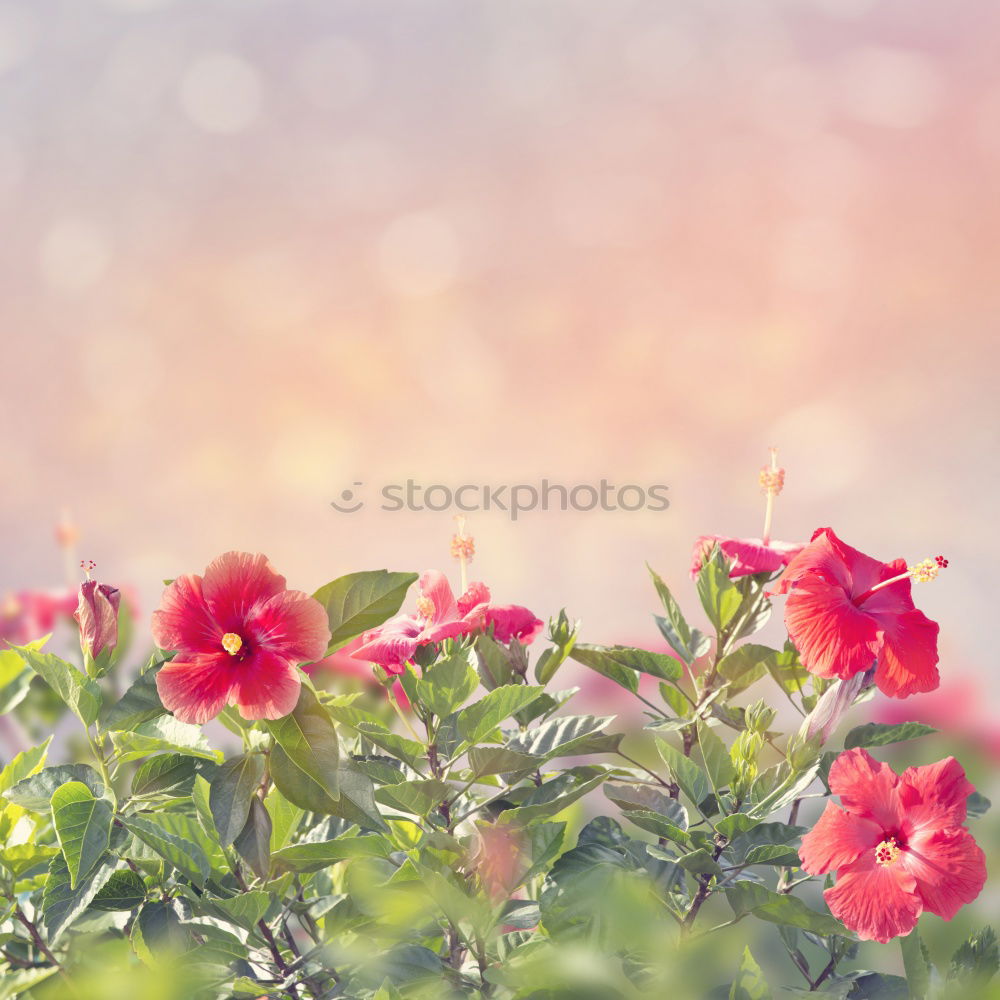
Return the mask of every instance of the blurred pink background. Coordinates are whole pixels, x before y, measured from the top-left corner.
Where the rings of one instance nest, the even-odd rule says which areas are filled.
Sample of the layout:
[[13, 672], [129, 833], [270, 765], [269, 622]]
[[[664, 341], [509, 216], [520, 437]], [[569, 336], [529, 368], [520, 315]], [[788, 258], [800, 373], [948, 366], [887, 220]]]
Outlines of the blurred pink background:
[[[850, 542], [883, 558], [947, 555], [951, 567], [916, 600], [942, 627], [942, 670], [973, 678], [986, 716], [999, 707], [990, 637], [995, 611], [998, 356], [1000, 193], [1000, 8], [983, 0], [935, 4], [866, 0], [642, 2], [481, 0], [250, 2], [10, 0], [0, 4], [0, 312], [4, 342], [0, 590], [60, 584], [65, 574], [52, 526], [68, 507], [102, 579], [136, 586], [148, 616], [167, 577], [201, 568], [229, 547], [265, 550], [292, 585], [308, 590], [355, 568], [449, 568], [450, 513], [382, 513], [373, 497], [383, 483], [629, 482], [670, 484], [668, 512], [472, 514], [478, 553], [472, 568], [501, 601], [523, 602], [545, 618], [565, 605], [590, 641], [656, 642], [647, 558], [695, 609], [686, 578], [691, 540], [699, 533], [759, 534], [763, 507], [755, 477], [773, 443], [788, 474], [774, 535], [793, 541], [828, 523]], [[338, 515], [328, 503], [358, 480], [371, 495], [364, 511]]]

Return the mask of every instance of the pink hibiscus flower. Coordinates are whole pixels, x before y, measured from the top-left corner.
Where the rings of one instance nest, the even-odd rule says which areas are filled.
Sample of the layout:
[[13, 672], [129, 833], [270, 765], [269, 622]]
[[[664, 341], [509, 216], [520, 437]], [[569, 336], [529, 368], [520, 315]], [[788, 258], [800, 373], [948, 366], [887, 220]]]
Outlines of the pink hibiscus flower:
[[886, 564], [843, 543], [828, 527], [816, 530], [810, 543], [793, 559], [777, 581], [772, 594], [788, 594], [784, 622], [806, 668], [820, 676], [848, 678], [877, 664], [875, 683], [882, 692], [894, 698], [931, 690], [939, 685], [937, 645], [939, 626], [914, 607], [909, 578], [931, 579], [945, 560], [927, 561], [909, 569], [901, 558]]
[[742, 539], [713, 535], [697, 537], [692, 553], [691, 576], [696, 577], [714, 545], [718, 544], [723, 555], [730, 563], [730, 579], [760, 573], [771, 573], [780, 570], [805, 547], [804, 543], [790, 543], [772, 540], [767, 542], [761, 539]]
[[57, 591], [25, 590], [15, 593], [7, 593], [0, 601], [0, 640], [6, 640], [14, 644], [21, 645], [40, 638], [53, 630], [59, 618], [72, 616], [77, 607], [77, 594], [73, 591]]
[[814, 876], [836, 871], [836, 884], [823, 893], [833, 915], [862, 939], [883, 942], [910, 932], [925, 909], [949, 921], [960, 908], [977, 897], [986, 880], [985, 856], [964, 825], [967, 797], [974, 789], [958, 762], [951, 757], [927, 766], [908, 768], [901, 776], [859, 747], [841, 754], [830, 769], [829, 788], [841, 798], [842, 809], [830, 801], [814, 828], [803, 837], [800, 853], [803, 869]]
[[537, 636], [544, 624], [527, 609], [516, 605], [497, 606], [489, 604], [490, 592], [483, 583], [473, 582], [457, 600], [445, 575], [439, 571], [425, 571], [417, 582], [422, 596], [417, 601], [417, 616], [401, 615], [364, 634], [362, 644], [352, 655], [356, 658], [379, 664], [388, 674], [401, 674], [420, 647], [462, 635], [485, 631], [492, 626], [496, 640], [507, 645], [516, 638], [526, 645]]
[[227, 705], [235, 705], [244, 719], [278, 719], [295, 708], [301, 682], [297, 664], [322, 658], [330, 639], [327, 614], [320, 603], [302, 592], [286, 589], [286, 582], [261, 554], [227, 552], [212, 562], [203, 576], [183, 575], [168, 586], [152, 621], [152, 636], [161, 649], [178, 651], [178, 655], [160, 669], [156, 679], [161, 703], [184, 723], [203, 723], [213, 718]]

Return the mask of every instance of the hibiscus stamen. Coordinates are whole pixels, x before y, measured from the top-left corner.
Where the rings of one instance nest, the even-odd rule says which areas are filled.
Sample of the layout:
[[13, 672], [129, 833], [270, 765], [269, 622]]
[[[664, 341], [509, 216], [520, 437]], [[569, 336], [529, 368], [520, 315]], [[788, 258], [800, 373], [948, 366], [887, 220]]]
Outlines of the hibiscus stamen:
[[468, 589], [467, 566], [476, 551], [473, 537], [465, 534], [465, 517], [456, 514], [455, 520], [459, 529], [452, 538], [450, 547], [451, 555], [459, 560], [460, 568], [461, 589], [464, 593]]
[[422, 596], [417, 599], [416, 605], [418, 614], [428, 622], [432, 620], [434, 615], [434, 604], [430, 597]]
[[240, 635], [232, 632], [228, 632], [223, 635], [221, 642], [223, 647], [229, 654], [234, 656], [239, 653], [243, 645], [243, 641]]
[[765, 519], [762, 539], [764, 547], [769, 544], [771, 532], [774, 502], [775, 497], [779, 495], [783, 489], [785, 470], [777, 466], [777, 450], [774, 446], [769, 448], [770, 464], [761, 468], [759, 475], [759, 483], [766, 496], [766, 502]]
[[926, 559], [912, 566], [907, 567], [906, 571], [879, 583], [871, 588], [854, 601], [858, 605], [874, 593], [897, 582], [910, 578], [917, 583], [930, 582], [936, 578], [941, 569], [948, 567], [948, 560], [942, 556], [938, 556], [933, 559]]
[[887, 866], [893, 864], [898, 858], [901, 852], [899, 847], [894, 837], [890, 837], [876, 845], [875, 862], [882, 866]]
[[91, 575], [94, 569], [96, 569], [96, 563], [92, 560], [80, 560], [80, 567], [85, 574], [88, 580], [91, 579]]

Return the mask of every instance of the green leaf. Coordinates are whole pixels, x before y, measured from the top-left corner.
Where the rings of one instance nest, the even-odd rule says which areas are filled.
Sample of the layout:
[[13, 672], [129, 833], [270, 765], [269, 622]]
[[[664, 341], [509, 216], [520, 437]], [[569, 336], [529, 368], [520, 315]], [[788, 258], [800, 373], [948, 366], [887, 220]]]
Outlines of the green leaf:
[[987, 926], [970, 937], [957, 949], [952, 958], [947, 978], [951, 981], [957, 981], [967, 988], [983, 988], [1000, 969], [1000, 950], [998, 946], [997, 937], [992, 927]]
[[372, 834], [355, 837], [341, 837], [335, 840], [313, 843], [301, 844], [283, 848], [273, 854], [272, 861], [276, 872], [291, 871], [302, 873], [317, 871], [347, 859], [361, 857], [376, 857], [387, 858], [393, 849], [384, 837]]
[[623, 738], [623, 734], [605, 734], [601, 732], [616, 718], [613, 716], [559, 716], [548, 720], [536, 727], [519, 733], [507, 744], [508, 748], [533, 755], [547, 760], [563, 756], [575, 756], [592, 753], [609, 753], [615, 751]]
[[102, 797], [105, 792], [105, 786], [98, 772], [87, 764], [72, 764], [44, 768], [34, 774], [19, 781], [3, 794], [8, 800], [24, 808], [34, 812], [48, 812], [54, 792], [61, 786], [68, 782], [81, 782], [88, 787], [95, 797]]
[[709, 620], [718, 632], [722, 632], [730, 623], [743, 602], [742, 594], [729, 578], [729, 567], [719, 548], [715, 546], [708, 558], [704, 560], [696, 581], [696, 588], [703, 607]]
[[743, 813], [735, 813], [722, 819], [715, 824], [716, 831], [730, 841], [736, 837], [742, 835], [756, 827], [760, 821]]
[[656, 590], [666, 613], [666, 618], [656, 618], [660, 630], [671, 647], [688, 665], [700, 654], [695, 651], [693, 641], [695, 634], [686, 621], [677, 603], [666, 584], [647, 564], [647, 568], [653, 581]]
[[158, 816], [149, 814], [136, 815], [123, 817], [123, 824], [141, 841], [198, 885], [203, 885], [211, 872], [211, 866], [208, 858], [202, 847], [190, 840], [170, 832], [164, 827]]
[[272, 821], [272, 845], [275, 850], [287, 845], [296, 832], [304, 812], [300, 807], [288, 801], [278, 788], [272, 786], [265, 799], [265, 806]]
[[486, 694], [483, 698], [462, 710], [457, 717], [457, 729], [467, 744], [477, 744], [487, 740], [494, 732], [500, 723], [521, 709], [525, 708], [538, 698], [544, 691], [541, 687], [522, 685], [508, 685], [497, 688]]
[[416, 688], [421, 702], [436, 715], [441, 718], [448, 716], [463, 704], [479, 684], [479, 676], [469, 663], [469, 650], [461, 650], [436, 662], [425, 671], [423, 677], [416, 680]]
[[741, 692], [769, 673], [770, 665], [775, 665], [778, 651], [762, 645], [746, 643], [721, 659], [718, 669], [719, 675], [727, 681], [729, 686], [728, 693], [731, 697]]
[[425, 779], [423, 780], [402, 781], [398, 783], [384, 786], [376, 791], [375, 796], [377, 801], [417, 816], [425, 816], [438, 807], [440, 803], [454, 796], [455, 792], [454, 787], [438, 779]]
[[339, 745], [335, 726], [328, 713], [309, 686], [303, 683], [296, 707], [287, 717], [265, 723], [276, 742], [270, 757], [271, 778], [288, 800], [306, 810], [325, 812], [327, 800], [338, 799]]
[[409, 588], [418, 578], [418, 574], [378, 570], [353, 573], [336, 579], [317, 590], [313, 597], [321, 603], [327, 612], [331, 634], [328, 653], [340, 648], [353, 638], [382, 624], [398, 612]]
[[29, 646], [11, 646], [34, 671], [46, 681], [87, 728], [96, 721], [102, 703], [102, 694], [99, 686], [75, 667], [55, 655], [41, 652]]
[[696, 806], [705, 800], [713, 791], [711, 784], [705, 772], [690, 759], [660, 737], [656, 736], [655, 740], [658, 752], [669, 769], [673, 779]]
[[797, 927], [821, 935], [834, 935], [849, 936], [849, 932], [833, 917], [810, 909], [803, 901], [792, 895], [776, 893], [755, 882], [741, 881], [725, 889], [725, 894], [736, 916], [751, 913], [760, 919], [777, 924]]
[[19, 880], [40, 867], [47, 867], [53, 857], [59, 854], [59, 848], [47, 847], [31, 843], [0, 848], [0, 863], [14, 875], [15, 880]]
[[226, 761], [219, 767], [210, 784], [209, 805], [220, 844], [225, 847], [233, 843], [246, 824], [252, 800], [262, 781], [265, 764], [261, 754], [243, 754]]
[[253, 929], [259, 920], [263, 918], [270, 905], [272, 898], [270, 893], [260, 890], [255, 890], [241, 893], [235, 896], [224, 899], [202, 899], [210, 908], [222, 915], [224, 919], [248, 930]]
[[143, 673], [132, 683], [120, 700], [109, 709], [103, 723], [104, 729], [117, 731], [130, 730], [167, 713], [160, 700], [156, 684], [156, 677], [164, 661], [161, 660]]
[[927, 958], [924, 953], [918, 931], [915, 927], [909, 934], [900, 938], [900, 945], [904, 965], [904, 969], [912, 1000], [925, 1000], [930, 987], [930, 971]]
[[177, 752], [217, 762], [221, 760], [222, 754], [209, 745], [200, 726], [183, 723], [171, 716], [164, 716], [142, 723], [133, 731], [112, 732], [112, 741], [119, 751], [119, 760], [125, 763], [163, 752]]
[[51, 861], [42, 899], [42, 924], [46, 941], [51, 946], [58, 942], [62, 934], [85, 909], [110, 878], [117, 862], [111, 855], [107, 855], [85, 876], [81, 878], [75, 888], [71, 884], [71, 879], [65, 858], [61, 852]]
[[515, 807], [500, 813], [504, 824], [524, 826], [541, 819], [552, 817], [598, 786], [605, 780], [606, 772], [592, 767], [580, 767], [564, 773], [557, 778], [534, 789]]
[[114, 810], [110, 802], [102, 798], [96, 798], [91, 790], [82, 782], [70, 781], [58, 788], [53, 794], [51, 804], [54, 825], [59, 843], [65, 858], [70, 878], [70, 888], [75, 889], [81, 878], [89, 874], [98, 861], [108, 849]]
[[569, 656], [635, 694], [638, 689], [638, 673], [644, 673], [668, 681], [676, 681], [682, 676], [682, 668], [677, 659], [666, 654], [646, 651], [637, 648], [617, 645], [608, 647], [577, 642]]
[[37, 773], [44, 765], [47, 755], [47, 751], [52, 739], [51, 735], [43, 743], [20, 752], [0, 772], [0, 795], [6, 795], [7, 791], [23, 779]]
[[799, 855], [797, 850], [786, 845], [770, 844], [762, 844], [754, 847], [747, 853], [744, 863], [748, 865], [761, 864], [779, 866], [792, 866], [797, 867], [800, 863]]
[[852, 729], [845, 738], [845, 750], [861, 747], [877, 747], [910, 740], [937, 732], [933, 727], [914, 722], [895, 725], [870, 723]]
[[729, 1000], [771, 1000], [772, 994], [761, 970], [748, 947], [745, 947], [739, 972], [730, 989]]
[[697, 726], [699, 752], [704, 761], [709, 778], [715, 792], [729, 785], [735, 777], [735, 770], [728, 749], [715, 731], [702, 721], [698, 721]]
[[259, 798], [255, 796], [251, 800], [244, 826], [234, 839], [233, 846], [240, 856], [260, 879], [267, 878], [270, 868], [272, 823], [266, 808]]
[[0, 652], [0, 715], [7, 713], [16, 707], [27, 695], [31, 682], [35, 675], [21, 656], [14, 651], [5, 649]]
[[90, 904], [92, 908], [104, 911], [126, 911], [136, 909], [146, 898], [146, 888], [141, 876], [129, 869], [115, 870]]
[[627, 813], [633, 811], [649, 811], [664, 817], [673, 825], [683, 830], [687, 830], [688, 822], [687, 812], [679, 802], [663, 792], [648, 785], [636, 785], [616, 783], [606, 783], [603, 789], [605, 796]]
[[532, 771], [542, 764], [544, 759], [505, 747], [472, 747], [468, 753], [469, 765], [474, 775], [478, 777], [497, 774], [510, 775]]
[[10, 970], [4, 972], [2, 981], [0, 981], [0, 1000], [10, 1000], [27, 994], [32, 988], [60, 971], [55, 965], [43, 968], [31, 968], [14, 971]]
[[711, 875], [721, 879], [724, 873], [721, 867], [707, 849], [699, 848], [678, 858], [676, 863], [693, 874], [700, 874]]
[[141, 765], [133, 777], [131, 787], [133, 796], [168, 795], [177, 797], [190, 794], [195, 777], [206, 764], [204, 759], [190, 756], [186, 754], [172, 753], [154, 756]]

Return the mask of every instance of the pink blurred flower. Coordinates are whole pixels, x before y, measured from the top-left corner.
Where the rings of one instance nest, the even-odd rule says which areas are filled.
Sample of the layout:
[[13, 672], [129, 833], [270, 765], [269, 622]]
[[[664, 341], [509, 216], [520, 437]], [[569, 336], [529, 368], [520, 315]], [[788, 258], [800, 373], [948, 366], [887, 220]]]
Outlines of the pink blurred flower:
[[803, 870], [814, 875], [836, 871], [836, 885], [823, 893], [833, 915], [862, 939], [883, 942], [910, 932], [925, 909], [948, 920], [978, 896], [986, 880], [985, 856], [965, 827], [967, 797], [975, 790], [953, 757], [922, 767], [909, 767], [901, 776], [859, 747], [842, 753], [830, 768], [830, 790], [841, 797], [842, 809], [830, 801], [814, 828], [803, 837], [800, 853]]
[[401, 674], [420, 647], [463, 635], [485, 631], [493, 627], [496, 640], [506, 644], [516, 638], [525, 644], [531, 643], [544, 624], [525, 608], [515, 605], [497, 606], [489, 604], [490, 592], [484, 584], [475, 582], [456, 600], [446, 576], [441, 571], [426, 571], [420, 577], [418, 584], [421, 595], [417, 602], [418, 616], [401, 615], [364, 634], [361, 646], [351, 654], [356, 658], [378, 664], [390, 674]]
[[742, 539], [713, 535], [697, 537], [692, 553], [691, 576], [695, 578], [716, 543], [731, 566], [729, 576], [733, 578], [760, 573], [770, 573], [778, 571], [805, 547], [804, 543], [790, 543], [772, 540], [766, 543], [761, 539]]
[[228, 704], [235, 704], [244, 719], [278, 719], [294, 709], [301, 685], [297, 664], [322, 657], [330, 640], [327, 615], [321, 604], [301, 591], [287, 590], [285, 578], [274, 571], [265, 556], [229, 551], [210, 563], [203, 577], [191, 574], [176, 578], [166, 590], [152, 621], [153, 638], [161, 649], [178, 651], [177, 657], [160, 668], [156, 681], [161, 701], [181, 722], [203, 723], [216, 716]]
[[14, 644], [21, 645], [42, 637], [52, 631], [60, 617], [71, 617], [77, 608], [78, 595], [72, 591], [56, 591], [25, 590], [15, 593], [9, 593], [0, 600], [0, 639]]
[[882, 692], [896, 698], [935, 688], [939, 684], [937, 643], [938, 625], [915, 608], [911, 596], [910, 570], [901, 558], [886, 564], [843, 543], [828, 527], [815, 531], [811, 543], [792, 559], [771, 593], [788, 595], [784, 618], [790, 637], [801, 654], [804, 667], [820, 676], [848, 678], [877, 664], [875, 683]]

